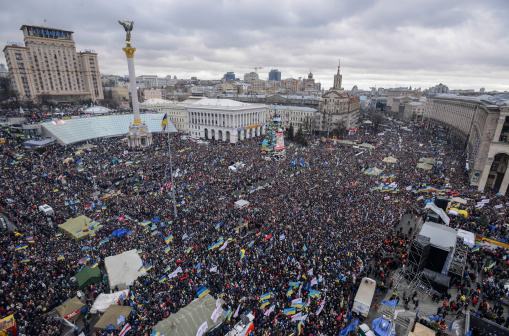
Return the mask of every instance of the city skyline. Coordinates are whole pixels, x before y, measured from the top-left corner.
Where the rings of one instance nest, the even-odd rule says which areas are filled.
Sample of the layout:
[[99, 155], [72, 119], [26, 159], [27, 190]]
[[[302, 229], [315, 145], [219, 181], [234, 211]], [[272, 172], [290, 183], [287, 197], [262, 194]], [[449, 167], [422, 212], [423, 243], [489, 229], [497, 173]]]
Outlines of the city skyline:
[[[279, 69], [282, 78], [305, 78], [310, 70], [323, 88], [330, 89], [340, 57], [344, 89], [351, 89], [354, 84], [360, 88], [409, 86], [425, 89], [443, 82], [451, 89], [478, 89], [509, 91], [509, 70], [506, 56], [509, 52], [509, 40], [506, 35], [508, 4], [501, 0], [492, 0], [481, 3], [468, 0], [458, 3], [452, 0], [420, 2], [366, 0], [347, 5], [326, 0], [312, 3], [301, 1], [261, 2], [201, 2], [149, 1], [142, 6], [137, 2], [129, 0], [124, 1], [73, 3], [55, 0], [42, 3], [30, 0], [22, 2], [9, 2], [2, 5], [0, 39], [4, 45], [8, 42], [22, 42], [22, 32], [18, 29], [24, 24], [37, 25], [74, 31], [77, 50], [94, 49], [98, 54], [100, 71], [104, 74], [125, 75], [126, 71], [123, 57], [124, 32], [116, 20], [133, 20], [132, 44], [138, 49], [136, 56], [137, 73], [141, 75], [176, 76], [180, 78], [219, 79], [230, 70], [239, 78], [259, 67], [260, 78], [266, 79], [271, 69]], [[6, 63], [2, 52], [0, 63]]]

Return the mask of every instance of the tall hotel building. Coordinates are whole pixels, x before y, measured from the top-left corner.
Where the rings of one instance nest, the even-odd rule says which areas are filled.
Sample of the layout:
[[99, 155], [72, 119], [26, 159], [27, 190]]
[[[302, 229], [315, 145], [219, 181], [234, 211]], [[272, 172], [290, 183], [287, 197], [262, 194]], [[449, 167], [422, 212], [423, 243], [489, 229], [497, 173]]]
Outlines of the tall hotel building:
[[59, 29], [35, 26], [22, 25], [21, 29], [24, 36], [24, 43], [10, 42], [3, 48], [11, 80], [11, 86], [18, 92], [21, 99], [30, 100], [38, 100], [42, 98], [59, 102], [71, 102], [90, 99], [94, 102], [103, 98], [103, 94], [97, 55], [94, 50], [86, 50], [82, 52], [77, 52], [73, 38], [73, 32]]

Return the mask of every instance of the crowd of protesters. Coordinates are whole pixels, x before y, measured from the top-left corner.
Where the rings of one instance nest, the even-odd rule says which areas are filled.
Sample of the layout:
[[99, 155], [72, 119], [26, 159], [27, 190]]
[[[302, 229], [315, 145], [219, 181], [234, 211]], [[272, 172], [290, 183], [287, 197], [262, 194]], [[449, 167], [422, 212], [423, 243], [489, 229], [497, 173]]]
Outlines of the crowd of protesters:
[[[166, 135], [154, 134], [154, 145], [144, 149], [131, 149], [121, 138], [90, 140], [91, 149], [79, 150], [80, 144], [68, 146], [48, 145], [42, 154], [13, 143], [3, 143], [1, 155], [0, 210], [17, 228], [16, 233], [2, 233], [0, 237], [0, 316], [14, 314], [21, 335], [59, 335], [58, 326], [45, 314], [77, 294], [74, 276], [83, 266], [97, 263], [105, 275], [104, 258], [138, 248], [144, 264], [154, 266], [130, 286], [130, 293], [124, 304], [134, 308], [126, 320], [132, 327], [127, 335], [150, 335], [155, 325], [197, 298], [197, 288], [204, 285], [216, 299], [220, 295], [225, 302], [224, 309], [233, 313], [212, 335], [224, 335], [239, 319], [239, 315], [250, 311], [255, 317], [255, 335], [288, 335], [297, 331], [297, 323], [283, 313], [295, 299], [303, 298], [302, 314], [307, 316], [301, 328], [304, 335], [336, 335], [352, 321], [351, 311], [356, 291], [363, 276], [375, 275], [382, 294], [389, 286], [388, 272], [404, 263], [404, 250], [411, 238], [395, 232], [394, 228], [404, 213], [421, 214], [425, 199], [432, 199], [435, 195], [411, 191], [425, 185], [442, 190], [447, 183], [461, 196], [470, 199], [467, 209], [484, 196], [504, 205], [505, 198], [489, 191], [481, 193], [469, 186], [462, 151], [437, 129], [413, 126], [409, 131], [400, 124], [387, 120], [382, 124], [384, 135], [374, 135], [371, 129], [362, 128], [347, 140], [373, 143], [374, 149], [339, 144], [332, 140], [322, 142], [311, 138], [308, 146], [302, 147], [287, 143], [286, 159], [278, 162], [261, 159], [261, 137], [230, 144], [213, 141], [199, 143], [177, 134], [171, 135], [174, 181], [172, 186]], [[94, 236], [77, 242], [62, 234], [57, 225], [82, 214], [104, 225]], [[104, 281], [83, 290], [89, 307], [98, 294], [112, 291], [105, 276]], [[441, 163], [431, 170], [415, 168], [422, 157], [434, 157]], [[50, 221], [37, 207], [47, 203], [55, 212]], [[396, 190], [384, 193], [371, 188], [397, 182]], [[140, 222], [154, 220], [158, 233], [153, 235]], [[504, 219], [486, 208], [491, 223], [502, 224]], [[507, 273], [506, 264], [499, 263], [493, 270], [500, 278]], [[118, 239], [110, 234], [120, 227], [132, 233]], [[180, 266], [183, 271], [178, 277], [158, 281]], [[374, 167], [384, 169], [381, 176], [366, 175], [365, 170]], [[240, 196], [250, 204], [241, 210], [233, 206]], [[245, 167], [235, 172], [227, 169], [233, 162], [243, 162]], [[458, 219], [454, 224], [470, 230], [468, 219]], [[486, 233], [499, 238], [507, 232], [497, 228]], [[262, 309], [260, 297], [268, 293], [270, 302]], [[175, 191], [178, 217], [174, 216], [172, 187]], [[382, 162], [387, 155], [396, 158], [396, 163]], [[223, 249], [209, 247], [222, 240]], [[483, 295], [493, 295], [484, 284]], [[384, 260], [384, 253], [393, 253], [394, 257]], [[96, 201], [93, 193], [98, 190], [100, 194]], [[173, 235], [169, 244], [164, 239]], [[319, 297], [310, 294], [318, 290]]]

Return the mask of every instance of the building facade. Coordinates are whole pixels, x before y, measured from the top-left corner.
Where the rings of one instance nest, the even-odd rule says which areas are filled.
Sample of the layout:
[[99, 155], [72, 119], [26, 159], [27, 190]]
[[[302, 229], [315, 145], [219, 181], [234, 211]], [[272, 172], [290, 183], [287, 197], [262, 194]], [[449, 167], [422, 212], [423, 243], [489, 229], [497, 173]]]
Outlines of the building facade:
[[214, 139], [234, 143], [249, 138], [265, 134], [266, 126], [265, 122], [266, 116], [266, 106], [262, 105], [243, 103], [227, 99], [209, 99], [205, 98], [187, 106], [189, 125], [189, 135], [194, 137], [206, 139]]
[[358, 124], [358, 119], [360, 104], [360, 99], [358, 96], [347, 93], [342, 87], [342, 76], [340, 70], [340, 65], [338, 65], [337, 74], [334, 75], [334, 83], [332, 88], [322, 96], [319, 107], [320, 112], [317, 116], [316, 124], [319, 131], [329, 133], [336, 129], [341, 128], [349, 129], [356, 128]]
[[[276, 106], [277, 113], [281, 119], [281, 127], [288, 131], [290, 126], [293, 126], [295, 134], [301, 127], [304, 133], [311, 133], [315, 126], [315, 116], [318, 111], [313, 108], [297, 106]], [[274, 107], [268, 107], [266, 117], [266, 123], [268, 123], [270, 119], [270, 112], [274, 110]]]
[[18, 92], [21, 99], [32, 100], [52, 100], [60, 102], [71, 102], [89, 99], [95, 102], [104, 98], [97, 55], [92, 49], [77, 53], [72, 31], [44, 27], [23, 25], [21, 29], [24, 36], [24, 45], [20, 43], [10, 43], [3, 48], [9, 72], [12, 87]]
[[281, 72], [276, 69], [272, 69], [269, 73], [268, 80], [273, 81], [281, 82]]
[[470, 185], [476, 185], [480, 191], [486, 188], [494, 189], [505, 195], [509, 182], [509, 176], [506, 172], [509, 159], [509, 144], [507, 140], [509, 136], [509, 93], [495, 97], [463, 97], [450, 94], [443, 94], [433, 97], [428, 97], [425, 106], [425, 118], [430, 121], [446, 128], [446, 131], [464, 141], [466, 151], [468, 156], [466, 166], [469, 172]]

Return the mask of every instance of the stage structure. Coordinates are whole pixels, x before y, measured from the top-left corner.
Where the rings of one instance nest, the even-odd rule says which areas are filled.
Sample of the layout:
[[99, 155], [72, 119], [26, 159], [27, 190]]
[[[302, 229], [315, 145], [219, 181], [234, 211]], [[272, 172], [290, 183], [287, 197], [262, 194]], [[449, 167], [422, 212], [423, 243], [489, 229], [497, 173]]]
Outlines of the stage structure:
[[271, 114], [270, 120], [269, 124], [267, 128], [266, 136], [262, 143], [262, 157], [266, 160], [271, 160], [278, 161], [285, 158], [285, 153], [284, 134], [282, 129], [281, 118], [274, 106], [274, 110]]
[[130, 40], [134, 22], [132, 21], [118, 21], [124, 28], [126, 32], [126, 46], [122, 50], [125, 52], [128, 64], [131, 98], [134, 117], [134, 122], [129, 127], [129, 132], [126, 134], [129, 141], [129, 147], [146, 147], [152, 145], [152, 135], [145, 123], [142, 123], [140, 115], [135, 73], [134, 62], [134, 53], [137, 49], [133, 47], [132, 48]]

